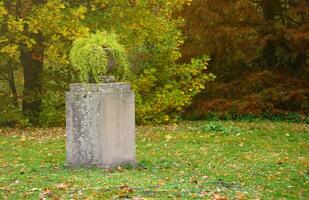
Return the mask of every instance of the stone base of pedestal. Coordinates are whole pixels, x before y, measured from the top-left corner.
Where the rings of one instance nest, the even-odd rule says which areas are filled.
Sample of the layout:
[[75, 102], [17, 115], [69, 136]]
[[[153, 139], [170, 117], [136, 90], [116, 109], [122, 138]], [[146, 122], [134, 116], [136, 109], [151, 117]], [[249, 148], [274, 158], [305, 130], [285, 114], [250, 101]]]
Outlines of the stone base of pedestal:
[[120, 166], [128, 166], [126, 165], [133, 167], [139, 166], [138, 165], [138, 164], [135, 160], [133, 161], [128, 161], [121, 163], [119, 163], [111, 165], [94, 165], [96, 164], [90, 165], [78, 165], [74, 164], [76, 165], [65, 164], [64, 166], [69, 169], [87, 168], [91, 168], [96, 167], [94, 168], [110, 169]]
[[135, 109], [134, 94], [131, 90], [129, 84], [125, 83], [105, 83], [103, 84], [70, 84], [70, 91], [66, 93], [66, 106], [67, 112], [66, 129], [66, 165], [69, 167], [77, 167], [96, 166], [105, 168], [109, 168], [120, 165], [127, 164], [132, 164], [136, 163], [135, 148]]

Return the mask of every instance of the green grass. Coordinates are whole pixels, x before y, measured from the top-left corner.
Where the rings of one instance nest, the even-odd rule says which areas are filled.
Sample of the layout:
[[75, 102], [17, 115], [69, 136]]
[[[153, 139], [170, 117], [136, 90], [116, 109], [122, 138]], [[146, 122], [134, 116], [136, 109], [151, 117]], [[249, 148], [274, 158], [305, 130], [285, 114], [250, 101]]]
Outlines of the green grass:
[[176, 126], [137, 127], [137, 156], [139, 164], [136, 168], [127, 166], [109, 170], [91, 168], [87, 169], [65, 169], [65, 132], [63, 128], [45, 129], [1, 129], [0, 134], [0, 199], [36, 199], [40, 198], [55, 199], [103, 199], [122, 198], [145, 199], [210, 199], [224, 197], [231, 199], [309, 199], [309, 125], [300, 123], [268, 122], [264, 121], [252, 122], [214, 121], [210, 122], [205, 121], [201, 122], [183, 122]]

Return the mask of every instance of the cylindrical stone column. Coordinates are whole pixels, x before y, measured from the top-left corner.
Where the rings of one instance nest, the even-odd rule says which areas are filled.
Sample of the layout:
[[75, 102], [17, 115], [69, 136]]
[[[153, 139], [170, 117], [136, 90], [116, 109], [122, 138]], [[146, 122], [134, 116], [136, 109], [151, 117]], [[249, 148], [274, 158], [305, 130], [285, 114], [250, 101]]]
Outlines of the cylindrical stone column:
[[135, 106], [134, 93], [128, 83], [101, 83], [97, 84], [70, 84], [70, 91], [66, 93], [66, 165], [71, 167], [86, 166], [97, 166], [107, 168], [123, 164], [133, 164], [136, 162], [135, 149]]

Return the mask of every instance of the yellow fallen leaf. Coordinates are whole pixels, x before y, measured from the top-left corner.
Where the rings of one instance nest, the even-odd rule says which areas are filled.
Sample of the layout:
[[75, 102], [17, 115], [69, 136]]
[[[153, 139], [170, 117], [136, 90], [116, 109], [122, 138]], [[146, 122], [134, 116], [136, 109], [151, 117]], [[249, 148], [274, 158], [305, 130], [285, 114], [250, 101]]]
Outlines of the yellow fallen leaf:
[[167, 135], [165, 137], [168, 142], [172, 137], [173, 136]]
[[67, 188], [67, 187], [68, 186], [63, 183], [59, 183], [61, 184], [57, 184], [55, 185], [56, 189], [63, 190]]

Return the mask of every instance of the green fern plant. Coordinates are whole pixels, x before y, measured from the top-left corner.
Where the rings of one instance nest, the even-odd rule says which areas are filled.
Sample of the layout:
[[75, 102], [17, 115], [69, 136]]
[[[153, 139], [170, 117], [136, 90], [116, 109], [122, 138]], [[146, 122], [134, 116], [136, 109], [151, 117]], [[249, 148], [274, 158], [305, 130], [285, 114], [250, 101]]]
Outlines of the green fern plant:
[[81, 82], [100, 82], [103, 75], [114, 75], [117, 80], [121, 80], [125, 78], [129, 71], [129, 65], [127, 59], [127, 55], [125, 50], [123, 46], [119, 43], [117, 39], [117, 35], [113, 33], [99, 32], [94, 33], [96, 34], [92, 34], [87, 37], [80, 38], [74, 41], [72, 48], [70, 52], [70, 59], [71, 63], [79, 72], [79, 78]]

